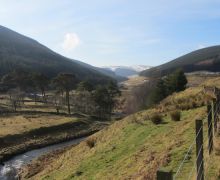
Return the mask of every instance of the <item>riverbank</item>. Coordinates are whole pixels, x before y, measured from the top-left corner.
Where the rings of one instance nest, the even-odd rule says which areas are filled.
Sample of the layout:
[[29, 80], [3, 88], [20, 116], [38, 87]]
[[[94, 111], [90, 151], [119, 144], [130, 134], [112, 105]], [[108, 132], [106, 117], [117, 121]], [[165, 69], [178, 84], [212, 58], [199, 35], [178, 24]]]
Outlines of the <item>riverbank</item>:
[[[20, 171], [24, 169], [24, 167], [30, 163], [32, 164], [32, 162], [39, 158], [39, 157], [44, 156], [48, 158], [47, 161], [49, 160], [50, 154], [54, 154], [56, 151], [57, 155], [53, 157], [55, 158], [58, 157], [59, 154], [70, 147], [72, 147], [78, 144], [86, 138], [87, 137], [82, 137], [84, 138], [79, 138], [75, 139], [65, 142], [59, 143], [54, 145], [50, 145], [45, 147], [29, 151], [19, 155], [15, 156], [9, 160], [4, 162], [4, 166], [0, 165], [0, 178], [1, 180], [18, 179], [23, 179], [19, 174]], [[43, 167], [41, 162], [36, 166], [36, 170], [40, 170], [39, 169], [41, 166], [41, 171]], [[33, 170], [30, 172], [34, 172], [35, 171]], [[43, 159], [41, 158], [40, 158], [41, 160]]]
[[[32, 129], [28, 131], [22, 132], [18, 134], [8, 134], [4, 136], [0, 136], [0, 162], [4, 162], [14, 156], [31, 150], [36, 149], [50, 145], [55, 144], [90, 135], [100, 130], [108, 124], [108, 122], [103, 122], [97, 121], [93, 119], [83, 118], [78, 118], [76, 121], [75, 117], [68, 117], [74, 119], [60, 124], [56, 123], [45, 126], [39, 126], [39, 128]], [[64, 117], [60, 117], [60, 119], [62, 118]]]
[[18, 173], [18, 177], [21, 179], [28, 179], [32, 177], [36, 174], [42, 171], [44, 168], [52, 163], [54, 159], [59, 158], [62, 154], [66, 152], [75, 146], [79, 144], [79, 143], [72, 145], [67, 147], [52, 151], [53, 152], [46, 153], [35, 159], [31, 161], [31, 162], [19, 169]]

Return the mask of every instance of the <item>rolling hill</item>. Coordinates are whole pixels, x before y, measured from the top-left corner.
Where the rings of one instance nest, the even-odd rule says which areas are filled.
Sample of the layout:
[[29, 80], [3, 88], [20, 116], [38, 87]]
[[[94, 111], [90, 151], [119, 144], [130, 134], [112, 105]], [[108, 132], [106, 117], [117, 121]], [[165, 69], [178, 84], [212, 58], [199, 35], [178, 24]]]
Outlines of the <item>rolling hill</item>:
[[163, 76], [168, 74], [175, 70], [175, 69], [180, 68], [184, 70], [186, 72], [205, 71], [218, 72], [220, 71], [220, 46], [211, 46], [213, 47], [209, 47], [197, 50], [185, 55], [184, 55], [169, 62], [161, 65], [141, 72], [140, 75], [145, 76], [151, 77], [154, 76]]
[[20, 34], [5, 27], [0, 26], [0, 77], [7, 73], [15, 69], [21, 69], [26, 71], [39, 72], [43, 73], [49, 77], [55, 77], [59, 72], [73, 73], [81, 79], [90, 79], [95, 80], [100, 82], [105, 81], [110, 79], [110, 77], [96, 70], [96, 68], [92, 66], [88, 65], [84, 63], [80, 64], [79, 61], [69, 59], [54, 52], [48, 48], [36, 41]]

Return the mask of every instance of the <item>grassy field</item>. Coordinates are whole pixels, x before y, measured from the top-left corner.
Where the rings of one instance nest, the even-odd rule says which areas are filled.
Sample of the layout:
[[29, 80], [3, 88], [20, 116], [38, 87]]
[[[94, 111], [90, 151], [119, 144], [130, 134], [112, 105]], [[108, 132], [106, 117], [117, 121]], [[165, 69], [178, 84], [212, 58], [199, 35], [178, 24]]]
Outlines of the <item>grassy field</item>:
[[188, 75], [187, 73], [188, 86], [193, 87], [199, 86], [200, 85], [204, 82], [208, 80], [212, 80], [215, 79], [217, 79], [215, 78], [220, 76], [217, 74], [205, 74], [193, 73], [191, 74], [190, 72]]
[[25, 98], [25, 102], [22, 106], [18, 107], [16, 112], [14, 112], [12, 107], [7, 103], [8, 99], [7, 95], [1, 95], [0, 102], [0, 108], [1, 112], [0, 117], [0, 162], [6, 160], [14, 155], [33, 149], [68, 140], [79, 137], [91, 135], [92, 133], [96, 132], [106, 126], [109, 122], [101, 122], [84, 114], [80, 114], [74, 113], [70, 115], [66, 114], [66, 110], [64, 106], [60, 111], [60, 114], [57, 114], [55, 108], [48, 104], [40, 102], [34, 102], [30, 100], [32, 99]]
[[43, 127], [47, 127], [54, 126], [70, 122], [75, 122], [79, 120], [79, 118], [75, 117], [62, 116], [49, 114], [39, 114], [25, 115], [19, 114], [15, 115], [11, 114], [13, 115], [1, 116], [0, 117], [0, 137], [6, 136], [7, 135], [20, 134], [36, 129]]
[[[45, 164], [44, 168], [31, 177], [23, 175], [24, 179], [75, 179], [155, 179], [156, 172], [160, 167], [171, 170], [175, 173], [184, 156], [195, 137], [195, 120], [200, 119], [204, 121], [204, 135], [205, 163], [211, 162], [209, 165], [209, 169], [205, 174], [211, 179], [217, 179], [219, 176], [220, 165], [219, 161], [220, 157], [219, 155], [220, 149], [218, 137], [215, 137], [215, 150], [210, 159], [207, 156], [207, 121], [206, 106], [203, 104], [206, 98], [197, 98], [202, 89], [203, 83], [200, 87], [192, 88], [180, 93], [174, 94], [166, 99], [159, 105], [153, 109], [145, 110], [129, 116], [122, 120], [117, 122], [95, 134], [85, 141], [61, 154], [58, 158], [51, 160], [49, 164]], [[195, 148], [194, 146], [192, 152], [178, 175], [177, 179], [186, 179], [194, 165], [195, 159]], [[177, 122], [171, 120], [169, 112], [175, 109], [181, 109], [181, 121]], [[150, 121], [151, 116], [156, 113], [163, 115], [163, 123], [156, 125]], [[220, 83], [220, 78], [208, 80], [205, 84], [219, 87]], [[195, 176], [195, 170], [191, 175]], [[33, 170], [30, 165], [29, 171]], [[208, 166], [205, 164], [206, 171]], [[190, 103], [186, 106], [187, 102]]]

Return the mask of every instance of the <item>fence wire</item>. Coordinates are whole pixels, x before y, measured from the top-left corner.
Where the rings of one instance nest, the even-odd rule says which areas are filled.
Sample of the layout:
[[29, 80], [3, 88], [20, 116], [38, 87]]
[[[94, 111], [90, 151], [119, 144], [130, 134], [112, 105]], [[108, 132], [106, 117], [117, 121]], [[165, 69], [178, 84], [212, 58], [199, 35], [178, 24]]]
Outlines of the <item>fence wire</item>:
[[[192, 177], [195, 171], [200, 172], [200, 170], [203, 163], [204, 168], [203, 167], [203, 171], [200, 173], [203, 174], [207, 179], [207, 174], [205, 174], [204, 170], [205, 168], [208, 173], [208, 170], [210, 161], [210, 159], [211, 159], [209, 155], [204, 157], [206, 164], [206, 166], [205, 165], [204, 160], [202, 160], [197, 170], [197, 161], [202, 151], [203, 146], [200, 147], [202, 148], [200, 148], [197, 156], [196, 157], [192, 167], [188, 175], [188, 178], [186, 179], [190, 180]], [[212, 135], [213, 140], [215, 136], [216, 139], [215, 133], [213, 133], [209, 134], [210, 127], [211, 128], [213, 128], [217, 122], [218, 118], [218, 113], [220, 105], [220, 103], [217, 104], [211, 108], [210, 109], [208, 113], [207, 111], [207, 119], [211, 112], [213, 117], [214, 115], [214, 124], [212, 127], [212, 121], [209, 125], [208, 123], [207, 133], [208, 131], [208, 136], [206, 140], [204, 140], [204, 142], [206, 141], [208, 148], [204, 150], [204, 154], [207, 151], [209, 154], [210, 148], [214, 148], [210, 146], [208, 141]], [[173, 177], [174, 180], [176, 180], [179, 176], [184, 165], [188, 159], [188, 158], [191, 154], [195, 144], [196, 144], [196, 140], [199, 134], [203, 128], [205, 122], [203, 119], [203, 123], [196, 136], [193, 140], [189, 146], [186, 153], [177, 170]], [[214, 112], [213, 114], [213, 109], [215, 106]], [[200, 180], [202, 177], [201, 175]], [[208, 168], [206, 168], [204, 167], [208, 167]]]

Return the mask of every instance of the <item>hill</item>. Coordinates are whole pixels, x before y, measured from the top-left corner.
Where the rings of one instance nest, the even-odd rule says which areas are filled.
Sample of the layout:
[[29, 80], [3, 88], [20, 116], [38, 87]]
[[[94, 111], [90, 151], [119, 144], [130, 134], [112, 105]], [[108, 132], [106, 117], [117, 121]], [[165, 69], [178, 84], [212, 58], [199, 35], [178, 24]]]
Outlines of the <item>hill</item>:
[[109, 80], [110, 78], [103, 74], [97, 71], [95, 68], [90, 68], [93, 66], [79, 64], [78, 61], [72, 60], [62, 56], [54, 52], [36, 41], [32, 39], [22, 35], [7, 28], [0, 25], [0, 76], [1, 76], [15, 69], [21, 69], [27, 71], [41, 72], [50, 77], [54, 77], [61, 72], [73, 73], [77, 75], [81, 79], [91, 79], [101, 81]]
[[181, 68], [186, 72], [204, 71], [219, 72], [220, 70], [220, 46], [214, 46], [210, 47], [197, 50], [166, 63], [156, 67], [141, 72], [140, 75], [145, 76], [151, 77], [154, 76], [164, 76], [178, 68]]
[[[189, 88], [182, 92], [174, 94], [168, 97], [154, 108], [146, 110], [136, 113], [116, 122], [110, 126], [91, 136], [85, 141], [76, 146], [66, 150], [63, 154], [60, 154], [51, 159], [47, 156], [45, 160], [36, 160], [33, 166], [28, 166], [26, 175], [22, 174], [25, 179], [115, 179], [155, 179], [156, 171], [161, 167], [171, 170], [175, 173], [178, 168], [195, 137], [195, 119], [204, 119], [204, 137], [207, 133], [207, 115], [203, 91], [203, 85], [216, 86], [220, 87], [220, 78], [216, 77], [196, 87]], [[212, 156], [211, 164], [205, 166], [206, 177], [212, 179], [218, 179], [220, 166], [219, 161], [219, 142], [215, 141], [215, 151]], [[194, 145], [190, 155], [184, 164], [178, 179], [186, 179], [194, 166], [195, 158], [195, 147]], [[181, 110], [181, 121], [172, 121], [169, 113], [177, 109]], [[161, 124], [157, 125], [151, 122], [152, 114], [161, 114], [164, 120]], [[207, 138], [204, 141], [204, 151], [205, 157], [208, 153], [207, 146]], [[195, 176], [195, 170], [191, 174]], [[35, 170], [38, 166], [38, 171]]]
[[126, 81], [127, 79], [128, 78], [118, 75], [116, 75], [116, 73], [108, 69], [96, 67], [94, 66], [92, 66], [83, 62], [75, 60], [75, 62], [76, 62], [81, 65], [90, 69], [92, 69], [101, 73], [114, 79], [118, 81], [119, 82]]
[[124, 77], [128, 77], [137, 75], [142, 71], [150, 68], [150, 66], [142, 65], [137, 65], [133, 66], [108, 66], [102, 67], [102, 69], [107, 70], [113, 72], [118, 76]]

